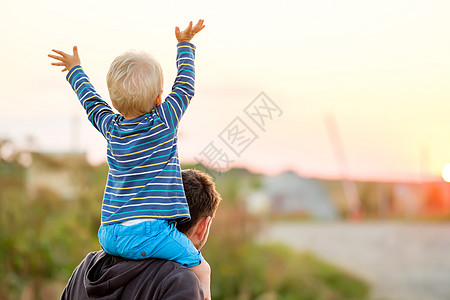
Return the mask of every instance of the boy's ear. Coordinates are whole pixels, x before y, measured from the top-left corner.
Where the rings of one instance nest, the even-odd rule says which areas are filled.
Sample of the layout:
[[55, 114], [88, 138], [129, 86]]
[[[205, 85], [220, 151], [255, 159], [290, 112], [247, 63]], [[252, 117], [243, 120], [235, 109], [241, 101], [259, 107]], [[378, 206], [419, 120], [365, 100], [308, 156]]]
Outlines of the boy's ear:
[[162, 102], [162, 95], [163, 91], [161, 90], [160, 94], [158, 95], [155, 101], [155, 107], [160, 105]]

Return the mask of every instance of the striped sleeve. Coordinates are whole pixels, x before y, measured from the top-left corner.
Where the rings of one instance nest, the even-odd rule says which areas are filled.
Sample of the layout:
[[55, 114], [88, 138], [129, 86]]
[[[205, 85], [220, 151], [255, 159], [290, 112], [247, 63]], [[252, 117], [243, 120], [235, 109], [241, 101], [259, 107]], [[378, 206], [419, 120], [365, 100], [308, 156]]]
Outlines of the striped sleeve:
[[95, 90], [89, 79], [80, 65], [79, 65], [72, 68], [68, 73], [66, 78], [75, 92], [81, 104], [86, 111], [89, 120], [96, 129], [101, 132], [106, 139], [109, 126], [109, 124], [113, 120], [114, 113], [111, 108], [101, 97]]
[[195, 73], [194, 61], [195, 57], [195, 46], [190, 43], [179, 43], [177, 46], [177, 55], [176, 59], [178, 72], [171, 92], [167, 97], [164, 102], [155, 109], [161, 119], [167, 126], [173, 130], [177, 130], [179, 122], [194, 95]]

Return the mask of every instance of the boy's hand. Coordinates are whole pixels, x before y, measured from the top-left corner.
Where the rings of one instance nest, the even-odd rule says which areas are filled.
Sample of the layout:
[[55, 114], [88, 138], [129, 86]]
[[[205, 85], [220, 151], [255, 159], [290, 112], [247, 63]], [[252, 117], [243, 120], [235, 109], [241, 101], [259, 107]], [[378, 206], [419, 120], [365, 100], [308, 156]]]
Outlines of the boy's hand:
[[67, 71], [80, 64], [80, 59], [78, 53], [77, 46], [73, 46], [73, 55], [70, 55], [59, 50], [52, 49], [52, 51], [62, 56], [58, 56], [50, 54], [48, 56], [61, 62], [51, 63], [51, 64], [55, 66], [63, 66], [64, 68], [61, 72]]
[[200, 19], [195, 26], [191, 26], [193, 25], [192, 21], [190, 22], [188, 26], [185, 30], [181, 31], [179, 27], [175, 27], [175, 34], [177, 39], [179, 43], [184, 42], [190, 42], [191, 39], [206, 26], [204, 25], [203, 24], [204, 20]]

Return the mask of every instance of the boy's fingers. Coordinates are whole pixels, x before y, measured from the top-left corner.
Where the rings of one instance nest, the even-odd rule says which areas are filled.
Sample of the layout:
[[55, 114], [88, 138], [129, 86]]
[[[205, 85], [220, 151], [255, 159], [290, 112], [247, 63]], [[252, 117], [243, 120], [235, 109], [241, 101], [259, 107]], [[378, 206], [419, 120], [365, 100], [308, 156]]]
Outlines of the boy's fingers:
[[186, 31], [190, 31], [192, 28], [193, 23], [191, 20], [188, 26], [185, 30]]
[[202, 19], [198, 19], [200, 20], [196, 23], [195, 27], [201, 27], [203, 24], [203, 20]]
[[205, 26], [206, 25], [201, 25], [203, 26], [196, 27], [194, 28], [194, 32], [197, 33], [201, 31]]
[[48, 56], [54, 59], [62, 61], [64, 58], [62, 57], [49, 54]]
[[64, 52], [59, 50], [52, 49], [52, 51], [59, 54], [64, 57], [68, 55]]
[[73, 49], [73, 54], [77, 56], [78, 55], [78, 51], [77, 46], [74, 46]]
[[204, 20], [200, 19], [194, 27], [193, 29], [195, 33], [197, 33], [202, 30], [205, 26], [206, 25], [203, 25]]
[[194, 34], [196, 34], [202, 30], [205, 26], [201, 26], [203, 27], [195, 28], [193, 30]]
[[175, 34], [177, 38], [180, 34], [180, 29], [177, 25], [175, 28]]

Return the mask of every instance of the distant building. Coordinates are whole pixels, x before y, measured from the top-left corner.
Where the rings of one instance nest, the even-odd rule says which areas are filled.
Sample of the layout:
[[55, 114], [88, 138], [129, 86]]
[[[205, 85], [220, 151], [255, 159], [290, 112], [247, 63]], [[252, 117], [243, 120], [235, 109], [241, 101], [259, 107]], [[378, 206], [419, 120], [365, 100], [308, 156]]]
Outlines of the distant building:
[[[247, 209], [250, 213], [264, 215], [272, 214], [277, 215], [289, 215], [302, 216], [326, 220], [330, 220], [349, 215], [348, 206], [345, 197], [341, 181], [300, 177], [295, 172], [286, 172], [275, 176], [262, 176], [260, 188], [246, 197], [246, 203]], [[362, 218], [369, 219], [404, 218], [423, 218], [448, 217], [450, 213], [450, 184], [442, 181], [418, 183], [410, 182], [378, 182], [354, 181], [362, 207]]]
[[334, 203], [323, 186], [320, 180], [305, 178], [299, 176], [293, 172], [286, 172], [276, 176], [263, 176], [261, 189], [257, 192], [251, 194], [246, 198], [247, 207], [250, 212], [259, 213], [270, 211], [270, 213], [280, 215], [302, 215], [314, 218], [323, 219], [335, 219], [339, 216]]
[[387, 207], [387, 213], [380, 216], [388, 216], [394, 214], [406, 217], [412, 217], [421, 215], [423, 212], [424, 205], [423, 201], [424, 197], [424, 190], [420, 184], [396, 183], [393, 184], [392, 203], [392, 207]]
[[86, 174], [89, 167], [85, 153], [59, 153], [55, 154], [45, 153], [37, 153], [35, 152], [31, 154], [31, 163], [28, 168], [26, 174], [26, 185], [29, 196], [32, 199], [36, 198], [40, 191], [49, 191], [64, 200], [72, 200], [77, 198], [87, 182]]
[[397, 217], [444, 217], [450, 215], [450, 184], [444, 182], [435, 181], [437, 182], [426, 182], [422, 183], [406, 182], [357, 182], [357, 186], [360, 198], [363, 205], [363, 212], [366, 217], [384, 218]]

